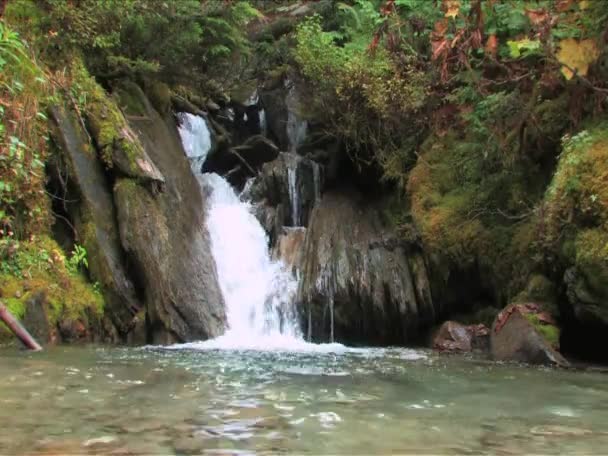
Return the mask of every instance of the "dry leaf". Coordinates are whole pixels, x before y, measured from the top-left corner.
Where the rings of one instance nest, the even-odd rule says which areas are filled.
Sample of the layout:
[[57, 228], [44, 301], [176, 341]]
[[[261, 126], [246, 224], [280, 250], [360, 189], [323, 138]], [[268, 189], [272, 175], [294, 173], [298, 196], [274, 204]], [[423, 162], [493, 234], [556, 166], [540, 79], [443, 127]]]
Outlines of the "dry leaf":
[[570, 80], [574, 75], [575, 70], [577, 75], [584, 76], [587, 74], [589, 65], [595, 61], [599, 55], [599, 50], [594, 40], [588, 39], [580, 41], [572, 38], [568, 38], [560, 41], [560, 49], [557, 55], [559, 62], [563, 64], [562, 72], [567, 80]]
[[496, 35], [492, 34], [488, 38], [485, 45], [485, 52], [490, 55], [494, 57], [496, 56], [498, 47], [498, 41]]
[[456, 18], [459, 12], [460, 6], [460, 0], [444, 0], [445, 16], [445, 17], [452, 18]]
[[544, 9], [540, 9], [534, 10], [526, 9], [526, 14], [530, 20], [533, 25], [537, 25], [541, 24], [545, 22], [549, 19], [549, 15], [547, 11]]

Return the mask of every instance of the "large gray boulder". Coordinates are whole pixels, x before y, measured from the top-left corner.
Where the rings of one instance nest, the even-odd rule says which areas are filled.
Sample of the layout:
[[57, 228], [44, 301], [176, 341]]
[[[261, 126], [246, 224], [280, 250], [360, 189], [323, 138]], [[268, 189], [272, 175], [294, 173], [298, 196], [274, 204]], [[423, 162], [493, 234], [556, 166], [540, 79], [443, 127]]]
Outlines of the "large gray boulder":
[[145, 111], [143, 116], [127, 116], [130, 125], [136, 133], [147, 154], [166, 181], [161, 192], [134, 179], [118, 178], [114, 186], [114, 195], [122, 245], [129, 254], [143, 290], [151, 339], [154, 343], [167, 343], [212, 338], [221, 334], [225, 327], [225, 311], [205, 222], [205, 201], [185, 155], [175, 126], [171, 119], [163, 119], [152, 107], [139, 88], [134, 85], [131, 89], [131, 97], [138, 97]]
[[393, 231], [382, 223], [376, 202], [363, 200], [354, 189], [326, 193], [313, 210], [307, 232], [303, 256], [302, 277], [299, 294], [302, 316], [307, 325], [307, 333], [313, 341], [336, 341], [355, 344], [401, 344], [410, 342], [434, 322], [436, 313], [432, 300], [425, 260], [416, 247], [402, 243]]
[[534, 364], [568, 366], [568, 361], [558, 352], [559, 346], [559, 331], [551, 317], [541, 310], [540, 306], [535, 303], [523, 303], [519, 304], [512, 304], [503, 309], [496, 318], [492, 327], [490, 340], [491, 354], [494, 359], [500, 361], [513, 361]]

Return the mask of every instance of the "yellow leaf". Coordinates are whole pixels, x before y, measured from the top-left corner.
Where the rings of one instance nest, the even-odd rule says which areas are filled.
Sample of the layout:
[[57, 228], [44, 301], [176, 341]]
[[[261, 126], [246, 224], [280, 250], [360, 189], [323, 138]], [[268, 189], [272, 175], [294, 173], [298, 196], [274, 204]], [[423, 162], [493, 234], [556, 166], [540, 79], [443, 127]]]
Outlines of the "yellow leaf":
[[584, 76], [587, 74], [589, 65], [595, 61], [599, 55], [599, 51], [594, 40], [589, 39], [581, 40], [580, 41], [572, 38], [568, 38], [560, 41], [560, 49], [557, 55], [558, 61], [563, 64], [562, 72], [567, 80], [570, 80], [574, 75], [575, 70], [577, 75]]
[[445, 16], [445, 17], [456, 18], [459, 12], [460, 4], [460, 0], [444, 0]]

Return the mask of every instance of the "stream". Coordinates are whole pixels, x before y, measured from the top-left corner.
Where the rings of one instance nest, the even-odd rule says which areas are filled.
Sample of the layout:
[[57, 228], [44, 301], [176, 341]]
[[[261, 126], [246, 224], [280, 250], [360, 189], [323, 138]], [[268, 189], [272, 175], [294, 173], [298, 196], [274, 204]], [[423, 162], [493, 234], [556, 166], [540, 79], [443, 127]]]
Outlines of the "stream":
[[496, 364], [472, 357], [450, 356], [407, 349], [349, 349], [335, 345], [300, 351], [201, 350], [179, 346], [172, 349], [138, 348], [57, 347], [41, 353], [25, 354], [16, 350], [2, 350], [0, 369], [0, 422], [11, 424], [0, 428], [0, 454], [255, 454], [266, 453], [357, 454], [422, 453], [426, 454], [603, 453], [608, 445], [608, 385], [605, 374]]

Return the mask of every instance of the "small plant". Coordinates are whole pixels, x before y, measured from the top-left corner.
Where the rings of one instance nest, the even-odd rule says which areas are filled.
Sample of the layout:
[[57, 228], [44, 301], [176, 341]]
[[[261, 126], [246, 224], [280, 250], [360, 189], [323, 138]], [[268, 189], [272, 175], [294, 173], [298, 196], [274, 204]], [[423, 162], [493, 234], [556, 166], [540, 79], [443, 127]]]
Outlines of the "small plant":
[[81, 266], [88, 270], [88, 265], [87, 252], [85, 248], [79, 244], [75, 244], [70, 258], [68, 259], [67, 264], [68, 270], [72, 273], [77, 273]]

